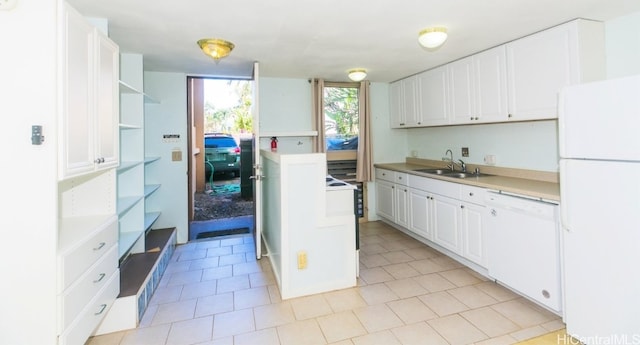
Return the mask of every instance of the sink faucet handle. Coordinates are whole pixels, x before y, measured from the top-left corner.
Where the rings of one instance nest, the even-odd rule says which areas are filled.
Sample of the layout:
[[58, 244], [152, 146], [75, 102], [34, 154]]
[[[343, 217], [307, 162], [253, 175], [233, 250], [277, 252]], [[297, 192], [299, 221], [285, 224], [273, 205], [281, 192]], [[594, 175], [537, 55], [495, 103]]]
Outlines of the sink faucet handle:
[[466, 164], [463, 160], [459, 159], [458, 161], [459, 161], [461, 168], [462, 171], [465, 172], [466, 172]]

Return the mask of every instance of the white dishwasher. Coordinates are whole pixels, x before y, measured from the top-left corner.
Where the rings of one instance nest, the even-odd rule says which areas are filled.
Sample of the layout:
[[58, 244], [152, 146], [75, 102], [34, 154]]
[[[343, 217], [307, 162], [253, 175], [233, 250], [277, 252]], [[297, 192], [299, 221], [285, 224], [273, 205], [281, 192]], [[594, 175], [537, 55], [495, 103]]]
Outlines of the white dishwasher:
[[558, 204], [494, 191], [488, 191], [485, 196], [486, 210], [484, 217], [484, 224], [486, 228], [486, 240], [488, 260], [488, 274], [498, 282], [526, 296], [559, 313], [562, 309], [560, 260], [559, 225], [558, 217], [559, 213]]

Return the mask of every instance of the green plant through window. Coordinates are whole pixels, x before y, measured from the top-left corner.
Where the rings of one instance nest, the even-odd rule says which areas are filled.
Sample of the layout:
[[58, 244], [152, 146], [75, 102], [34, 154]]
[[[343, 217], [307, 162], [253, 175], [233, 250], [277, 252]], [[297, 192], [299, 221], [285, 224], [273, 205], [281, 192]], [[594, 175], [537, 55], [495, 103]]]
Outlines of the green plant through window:
[[359, 128], [358, 87], [330, 86], [325, 86], [323, 91], [324, 105], [325, 135], [327, 150], [357, 150]]

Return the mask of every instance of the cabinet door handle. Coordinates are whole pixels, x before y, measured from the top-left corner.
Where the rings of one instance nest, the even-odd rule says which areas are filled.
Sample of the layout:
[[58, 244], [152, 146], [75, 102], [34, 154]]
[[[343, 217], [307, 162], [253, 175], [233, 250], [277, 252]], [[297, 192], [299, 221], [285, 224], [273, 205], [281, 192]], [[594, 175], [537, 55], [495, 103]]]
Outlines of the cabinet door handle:
[[473, 196], [473, 192], [471, 192], [470, 191], [469, 196]]
[[464, 205], [461, 205], [460, 208], [463, 209], [464, 209]]
[[93, 281], [93, 283], [98, 283], [104, 279], [106, 275], [105, 273], [101, 273], [98, 278], [98, 279]]
[[97, 251], [103, 248], [106, 244], [105, 242], [101, 242], [97, 247], [93, 248], [94, 251]]
[[105, 310], [107, 306], [107, 304], [101, 304], [100, 308], [101, 309], [97, 312], [93, 314], [96, 315], [96, 316], [102, 314]]

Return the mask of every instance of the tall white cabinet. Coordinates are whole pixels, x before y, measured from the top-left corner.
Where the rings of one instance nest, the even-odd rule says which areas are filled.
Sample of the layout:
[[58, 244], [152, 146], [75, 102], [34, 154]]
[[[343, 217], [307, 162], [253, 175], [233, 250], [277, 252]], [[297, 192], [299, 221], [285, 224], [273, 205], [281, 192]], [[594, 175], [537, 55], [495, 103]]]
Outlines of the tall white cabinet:
[[118, 225], [116, 213], [116, 176], [115, 167], [119, 164], [118, 99], [118, 80], [119, 50], [117, 45], [89, 23], [73, 8], [65, 4], [61, 7], [60, 22], [61, 32], [59, 45], [62, 52], [60, 86], [60, 107], [58, 127], [58, 167], [58, 205], [59, 209], [57, 261], [58, 277], [56, 287], [57, 294], [58, 344], [82, 344], [94, 331], [112, 306], [119, 291], [120, 277], [118, 263]]

